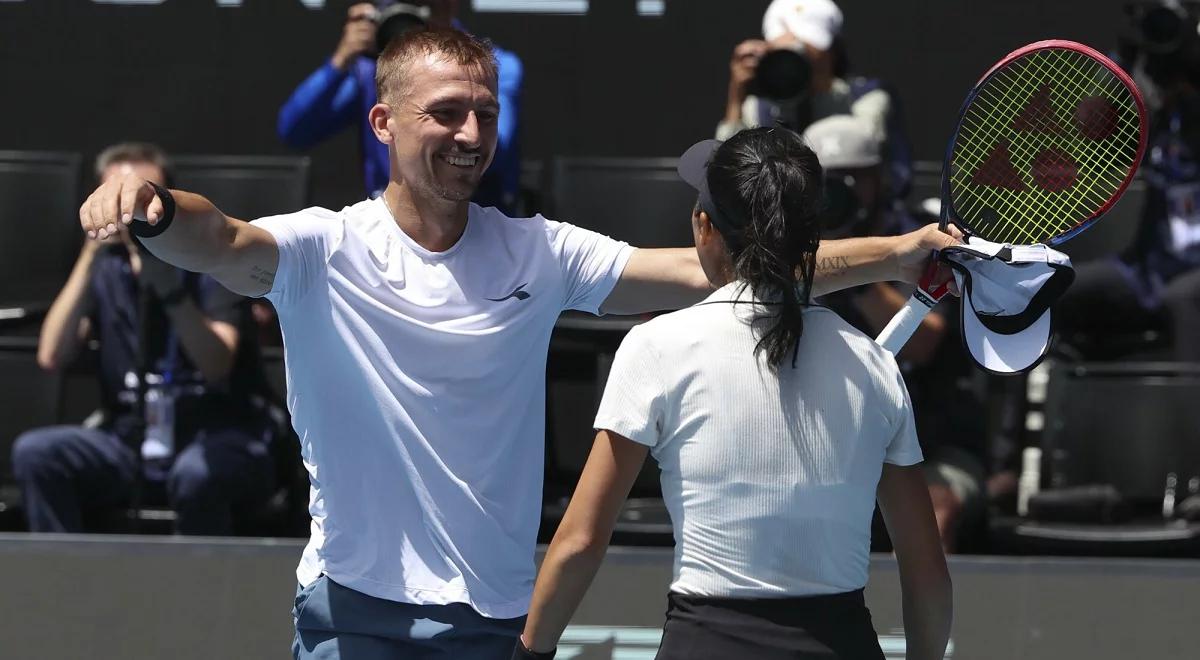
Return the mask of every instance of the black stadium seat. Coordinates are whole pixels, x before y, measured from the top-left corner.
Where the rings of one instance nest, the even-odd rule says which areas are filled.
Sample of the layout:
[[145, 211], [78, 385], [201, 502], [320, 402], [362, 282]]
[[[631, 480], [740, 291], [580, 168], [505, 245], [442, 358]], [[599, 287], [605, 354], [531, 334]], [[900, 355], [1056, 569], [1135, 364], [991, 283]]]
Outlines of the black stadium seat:
[[80, 248], [82, 237], [78, 221], [78, 211], [81, 200], [81, 156], [77, 153], [0, 151], [0, 224], [4, 237], [0, 242], [0, 279], [5, 283], [0, 289], [0, 308], [45, 308], [64, 284]]
[[309, 203], [310, 163], [308, 157], [277, 157], [210, 155], [184, 155], [171, 158], [174, 171], [173, 186], [203, 195], [211, 200], [224, 212], [234, 217], [249, 220], [265, 216], [292, 212], [302, 209]]
[[677, 158], [586, 158], [558, 157], [553, 159], [550, 175], [550, 218], [594, 230], [639, 247], [689, 247], [693, 245], [690, 223], [690, 214], [696, 200], [696, 192], [680, 179], [675, 169]]
[[[675, 158], [581, 158], [559, 157], [551, 160], [547, 217], [600, 232], [638, 247], [693, 247], [690, 215], [698, 194], [677, 176]], [[561, 519], [567, 499], [580, 474], [594, 436], [591, 424], [617, 345], [637, 319], [568, 313], [557, 323], [548, 365], [548, 424], [546, 502], [541, 533], [547, 541]], [[631, 499], [624, 505], [613, 535], [616, 542], [635, 545], [670, 545], [672, 529], [660, 496], [657, 464], [649, 459], [633, 487]]]
[[1161, 504], [1168, 473], [1174, 473], [1182, 484], [1200, 475], [1200, 390], [1200, 365], [1185, 363], [1123, 362], [1115, 363], [1055, 363], [1051, 368], [1045, 404], [1046, 425], [1043, 434], [1044, 473], [1054, 488], [1109, 483], [1128, 499], [1154, 508]]

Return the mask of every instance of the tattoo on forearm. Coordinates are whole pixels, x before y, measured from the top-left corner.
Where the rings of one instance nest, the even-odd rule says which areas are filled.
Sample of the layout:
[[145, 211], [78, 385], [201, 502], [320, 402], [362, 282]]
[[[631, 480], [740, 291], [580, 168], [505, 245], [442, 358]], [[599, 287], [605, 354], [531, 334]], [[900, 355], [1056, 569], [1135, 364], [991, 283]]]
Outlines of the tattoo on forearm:
[[253, 266], [250, 273], [250, 279], [256, 282], [260, 283], [269, 287], [272, 286], [275, 276], [275, 272], [257, 266]]
[[851, 267], [848, 256], [833, 256], [817, 259], [815, 266], [815, 272], [825, 276], [839, 275], [848, 271]]

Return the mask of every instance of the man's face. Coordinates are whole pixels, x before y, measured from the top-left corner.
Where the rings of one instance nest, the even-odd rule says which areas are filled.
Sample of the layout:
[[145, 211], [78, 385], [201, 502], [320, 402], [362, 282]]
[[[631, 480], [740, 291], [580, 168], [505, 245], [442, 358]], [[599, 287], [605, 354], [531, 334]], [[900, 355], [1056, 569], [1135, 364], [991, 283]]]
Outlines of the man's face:
[[420, 196], [456, 201], [468, 201], [474, 193], [484, 172], [492, 160], [497, 145], [497, 120], [499, 108], [492, 81], [485, 81], [476, 70], [446, 60], [435, 53], [409, 67], [404, 96], [389, 100], [392, 111], [388, 124], [393, 136], [398, 174], [401, 180]]
[[823, 238], [843, 238], [849, 236], [876, 236], [881, 229], [883, 192], [882, 166], [825, 170], [825, 197], [821, 217]]
[[148, 180], [161, 186], [166, 186], [165, 173], [156, 165], [145, 162], [117, 162], [107, 166], [101, 174], [101, 183], [129, 174], [133, 174], [143, 179]]

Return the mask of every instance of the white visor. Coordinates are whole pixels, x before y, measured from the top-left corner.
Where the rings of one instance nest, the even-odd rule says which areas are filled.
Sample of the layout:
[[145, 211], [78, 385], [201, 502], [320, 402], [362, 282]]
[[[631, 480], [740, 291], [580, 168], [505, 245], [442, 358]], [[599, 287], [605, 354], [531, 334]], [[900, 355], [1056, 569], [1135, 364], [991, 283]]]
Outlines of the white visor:
[[956, 280], [962, 293], [961, 322], [963, 341], [970, 355], [981, 368], [994, 373], [1007, 374], [1020, 373], [1033, 367], [1045, 356], [1049, 348], [1052, 320], [1051, 307], [1075, 278], [1069, 257], [1044, 245], [1017, 246], [991, 243], [971, 236], [965, 245], [944, 249], [941, 258], [953, 268]]

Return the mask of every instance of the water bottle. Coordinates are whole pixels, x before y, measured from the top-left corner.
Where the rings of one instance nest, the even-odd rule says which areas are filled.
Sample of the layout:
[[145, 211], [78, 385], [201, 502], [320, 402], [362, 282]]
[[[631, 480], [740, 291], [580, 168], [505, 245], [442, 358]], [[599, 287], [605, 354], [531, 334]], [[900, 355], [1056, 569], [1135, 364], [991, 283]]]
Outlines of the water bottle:
[[1019, 516], [1024, 517], [1028, 516], [1028, 504], [1031, 497], [1039, 492], [1041, 479], [1041, 463], [1042, 453], [1040, 448], [1034, 447], [1026, 447], [1022, 453], [1022, 466], [1018, 481], [1018, 493], [1017, 512]]
[[153, 479], [163, 479], [169, 469], [174, 452], [174, 424], [175, 420], [174, 397], [169, 388], [169, 381], [158, 374], [147, 374], [146, 391], [144, 404], [145, 424], [145, 436], [141, 448], [143, 463], [147, 477]]

